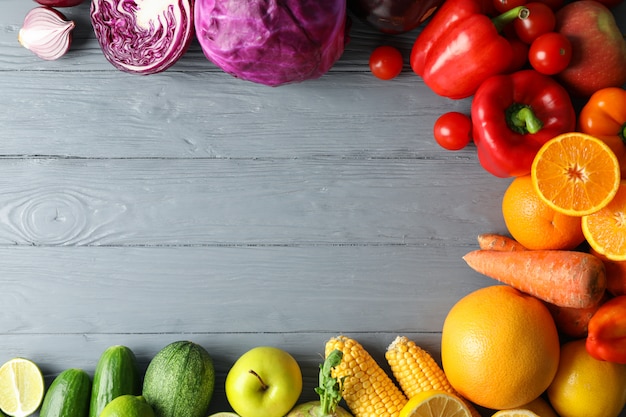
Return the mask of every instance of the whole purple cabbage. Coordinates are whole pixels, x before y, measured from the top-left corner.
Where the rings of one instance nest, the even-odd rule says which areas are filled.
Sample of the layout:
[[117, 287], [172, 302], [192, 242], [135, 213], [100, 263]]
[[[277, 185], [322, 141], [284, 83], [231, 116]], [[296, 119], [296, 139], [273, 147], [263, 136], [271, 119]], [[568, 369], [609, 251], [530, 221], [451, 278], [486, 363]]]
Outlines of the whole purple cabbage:
[[172, 66], [187, 50], [193, 37], [193, 0], [92, 0], [90, 14], [94, 32], [106, 59], [117, 68], [125, 72], [141, 74], [151, 74], [163, 71]]
[[196, 36], [206, 57], [224, 71], [238, 78], [271, 86], [277, 86], [317, 78], [326, 73], [342, 55], [347, 38], [346, 30], [346, 0], [196, 0], [194, 16]]

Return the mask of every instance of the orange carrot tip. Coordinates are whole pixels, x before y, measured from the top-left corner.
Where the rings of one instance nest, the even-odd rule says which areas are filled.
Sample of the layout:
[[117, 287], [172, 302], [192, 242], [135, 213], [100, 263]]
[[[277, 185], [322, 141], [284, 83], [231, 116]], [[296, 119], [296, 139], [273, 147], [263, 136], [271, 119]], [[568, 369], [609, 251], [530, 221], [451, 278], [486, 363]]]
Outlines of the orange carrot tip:
[[510, 251], [527, 250], [527, 248], [512, 238], [507, 236], [495, 233], [482, 233], [484, 234], [479, 234], [477, 238], [480, 249], [487, 250], [506, 251]]
[[545, 301], [562, 307], [581, 308], [590, 307], [598, 303], [606, 289], [606, 277], [604, 264], [599, 258], [587, 253], [563, 250], [539, 250], [507, 251], [485, 250], [481, 249], [467, 253], [463, 258], [470, 267], [477, 272]]

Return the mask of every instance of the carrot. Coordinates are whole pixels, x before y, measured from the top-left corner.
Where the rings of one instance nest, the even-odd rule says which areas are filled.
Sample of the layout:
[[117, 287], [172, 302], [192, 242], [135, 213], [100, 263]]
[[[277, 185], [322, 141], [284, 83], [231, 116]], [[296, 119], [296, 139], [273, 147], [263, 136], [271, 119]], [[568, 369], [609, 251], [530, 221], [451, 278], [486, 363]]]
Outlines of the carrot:
[[582, 338], [587, 336], [589, 320], [598, 309], [608, 298], [608, 294], [605, 292], [599, 302], [591, 307], [583, 308], [560, 307], [549, 303], [545, 303], [553, 318], [558, 331], [564, 335], [574, 338]]
[[582, 308], [590, 307], [598, 303], [606, 288], [606, 278], [604, 265], [600, 259], [590, 254], [576, 251], [558, 250], [495, 251], [490, 250], [476, 250], [466, 254], [463, 258], [470, 267], [480, 273], [547, 302], [563, 307]]
[[505, 251], [509, 251], [528, 250], [525, 247], [514, 239], [507, 236], [495, 233], [486, 233], [480, 234], [477, 238], [480, 249], [487, 250]]

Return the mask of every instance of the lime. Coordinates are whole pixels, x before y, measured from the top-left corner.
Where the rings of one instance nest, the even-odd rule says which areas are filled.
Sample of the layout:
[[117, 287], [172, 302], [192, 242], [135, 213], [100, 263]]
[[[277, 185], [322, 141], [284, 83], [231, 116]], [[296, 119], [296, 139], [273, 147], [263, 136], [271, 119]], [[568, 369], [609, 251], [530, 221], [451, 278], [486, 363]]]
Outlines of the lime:
[[25, 417], [34, 413], [40, 405], [44, 396], [44, 381], [43, 376], [38, 366], [33, 362], [27, 359], [21, 358], [14, 358], [4, 363], [0, 368], [0, 409], [5, 413], [13, 417]]
[[127, 394], [116, 397], [105, 406], [100, 415], [100, 417], [154, 417], [154, 412], [152, 408], [142, 396], [136, 396], [131, 394]]

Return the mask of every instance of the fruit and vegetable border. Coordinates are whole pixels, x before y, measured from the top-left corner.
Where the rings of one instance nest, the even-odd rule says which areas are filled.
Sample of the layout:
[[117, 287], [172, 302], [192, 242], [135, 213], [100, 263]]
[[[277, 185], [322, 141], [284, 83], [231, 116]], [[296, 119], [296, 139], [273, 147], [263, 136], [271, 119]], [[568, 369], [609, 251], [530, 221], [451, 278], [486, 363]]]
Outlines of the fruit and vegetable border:
[[[474, 145], [480, 165], [490, 174], [504, 179], [529, 177], [540, 201], [553, 212], [579, 220], [583, 238], [573, 243], [540, 247], [528, 244], [510, 228], [510, 236], [488, 233], [478, 236], [478, 249], [463, 257], [470, 268], [542, 303], [562, 341], [584, 343], [584, 355], [617, 375], [616, 396], [602, 399], [615, 406], [597, 417], [617, 417], [626, 404], [626, 205], [626, 43], [612, 10], [621, 0], [433, 0], [416, 12], [383, 2], [375, 8], [369, 0], [332, 1], [322, 7], [314, 1], [254, 2], [244, 9], [236, 1], [174, 0], [149, 3], [126, 0], [91, 0], [90, 19], [104, 57], [117, 69], [140, 76], [166, 71], [186, 53], [192, 39], [197, 39], [206, 58], [225, 72], [241, 80], [276, 87], [323, 77], [341, 57], [349, 40], [350, 18], [362, 19], [390, 37], [421, 26], [408, 59], [410, 69], [437, 95], [453, 100], [472, 99], [469, 115], [454, 111], [440, 115], [433, 127], [433, 139], [450, 152]], [[558, 402], [550, 389], [503, 407], [477, 401], [448, 378], [436, 360], [414, 342], [400, 335], [385, 353], [394, 377], [390, 377], [357, 341], [340, 334], [326, 343], [326, 359], [320, 366], [319, 401], [296, 405], [302, 391], [302, 375], [298, 364], [288, 352], [276, 347], [259, 346], [239, 357], [224, 380], [229, 405], [242, 417], [323, 416], [420, 416], [422, 407], [449, 407], [439, 415], [478, 416], [472, 402], [488, 408], [501, 408], [494, 416], [543, 415], [535, 401], [548, 401], [561, 416], [577, 417], [576, 412]], [[103, 352], [92, 378], [79, 368], [64, 371], [46, 388], [36, 363], [15, 357], [0, 367], [0, 409], [12, 417], [25, 417], [39, 410], [42, 417], [206, 417], [216, 381], [211, 355], [202, 347], [187, 340], [167, 345], [153, 358], [144, 375], [139, 374], [132, 349], [115, 345]], [[56, 60], [71, 49], [74, 25], [59, 8], [76, 6], [84, 0], [36, 0], [41, 4], [26, 15], [17, 41], [42, 60]], [[390, 81], [402, 72], [406, 58], [395, 48], [385, 44], [371, 51], [369, 65], [373, 77]], [[586, 381], [592, 398], [606, 387]], [[537, 213], [527, 212], [525, 222], [532, 222]]]

